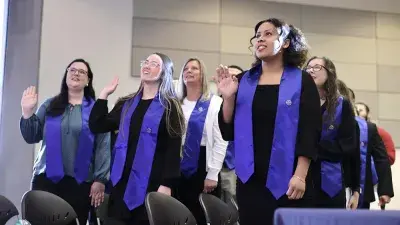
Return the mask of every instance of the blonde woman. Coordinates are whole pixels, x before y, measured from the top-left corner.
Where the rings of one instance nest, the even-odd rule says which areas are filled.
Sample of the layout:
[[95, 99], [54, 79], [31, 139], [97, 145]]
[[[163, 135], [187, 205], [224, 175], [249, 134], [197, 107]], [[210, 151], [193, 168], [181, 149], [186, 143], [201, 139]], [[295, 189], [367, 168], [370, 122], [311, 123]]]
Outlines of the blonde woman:
[[227, 142], [223, 140], [219, 129], [218, 120], [218, 114], [222, 101], [220, 97], [210, 94], [206, 75], [204, 63], [199, 59], [190, 57], [184, 65], [181, 72], [178, 84], [178, 97], [181, 101], [182, 109], [187, 125], [186, 135], [183, 139], [183, 151], [181, 165], [181, 180], [178, 191], [178, 199], [188, 207], [194, 215], [198, 224], [202, 225], [206, 223], [198, 198], [199, 194], [203, 192], [213, 194], [219, 197], [221, 193], [220, 187], [218, 184], [219, 176], [224, 160], [227, 146]]

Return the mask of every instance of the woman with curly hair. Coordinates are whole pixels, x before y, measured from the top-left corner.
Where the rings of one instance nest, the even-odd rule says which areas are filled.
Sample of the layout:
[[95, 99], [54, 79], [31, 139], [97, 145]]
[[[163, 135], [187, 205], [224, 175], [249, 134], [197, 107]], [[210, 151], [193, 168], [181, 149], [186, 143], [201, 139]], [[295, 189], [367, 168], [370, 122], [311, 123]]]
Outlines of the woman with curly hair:
[[[323, 123], [320, 144], [319, 142], [318, 160], [313, 167], [316, 191], [316, 206], [324, 208], [346, 208], [346, 196], [344, 180], [344, 173], [355, 174], [354, 179], [360, 181], [360, 161], [356, 160], [350, 167], [344, 167], [345, 161], [352, 158], [359, 159], [359, 157], [352, 157], [359, 155], [357, 128], [357, 124], [354, 117], [354, 112], [350, 101], [339, 94], [338, 90], [336, 69], [334, 63], [328, 58], [314, 56], [309, 60], [305, 69], [313, 78], [319, 91], [322, 117]], [[351, 188], [353, 193], [348, 205], [349, 208], [356, 209], [360, 192], [360, 186], [359, 182], [354, 182]]]
[[234, 141], [235, 151], [235, 165], [238, 178], [236, 192], [239, 209], [240, 223], [244, 225], [272, 224], [274, 212], [278, 207], [307, 207], [312, 205], [312, 180], [308, 173], [311, 160], [316, 159], [318, 139], [320, 134], [321, 121], [318, 91], [314, 82], [310, 75], [300, 69], [307, 59], [308, 47], [303, 34], [295, 27], [275, 18], [271, 18], [257, 23], [251, 41], [254, 48], [256, 60], [250, 70], [236, 76], [230, 74], [228, 68], [221, 65], [217, 70], [218, 91], [223, 96], [223, 102], [219, 115], [219, 124], [223, 138], [228, 141]]

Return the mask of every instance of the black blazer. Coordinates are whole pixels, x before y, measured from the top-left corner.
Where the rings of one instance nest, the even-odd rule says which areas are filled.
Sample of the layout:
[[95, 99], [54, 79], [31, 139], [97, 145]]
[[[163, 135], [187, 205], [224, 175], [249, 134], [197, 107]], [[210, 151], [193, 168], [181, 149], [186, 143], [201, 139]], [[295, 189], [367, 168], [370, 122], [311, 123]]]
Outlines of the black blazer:
[[364, 202], [371, 202], [375, 201], [374, 188], [373, 189], [371, 166], [371, 155], [374, 161], [375, 166], [379, 181], [378, 184], [378, 196], [386, 195], [392, 198], [394, 195], [391, 170], [385, 146], [378, 132], [377, 127], [374, 123], [367, 122], [368, 128], [368, 146], [367, 150], [366, 171], [365, 183], [363, 192], [364, 198]]

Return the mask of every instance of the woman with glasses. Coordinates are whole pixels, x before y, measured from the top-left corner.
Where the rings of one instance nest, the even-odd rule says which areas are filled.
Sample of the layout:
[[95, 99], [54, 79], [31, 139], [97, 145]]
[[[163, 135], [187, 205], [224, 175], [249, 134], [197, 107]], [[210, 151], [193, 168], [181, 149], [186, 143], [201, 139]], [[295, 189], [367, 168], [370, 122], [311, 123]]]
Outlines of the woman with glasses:
[[57, 195], [67, 201], [74, 209], [78, 216], [80, 224], [86, 224], [91, 203], [96, 208], [104, 199], [104, 186], [108, 179], [110, 164], [109, 133], [95, 134], [91, 132], [88, 125], [90, 113], [95, 101], [95, 93], [92, 85], [93, 81], [93, 73], [88, 63], [82, 59], [76, 59], [68, 65], [62, 80], [61, 89], [59, 94], [45, 101], [39, 108], [35, 114], [33, 110], [38, 100], [35, 87], [29, 87], [24, 91], [21, 102], [22, 112], [22, 117], [20, 121], [20, 130], [25, 141], [30, 144], [42, 142], [41, 147], [37, 155], [33, 170], [32, 189], [46, 191]]
[[178, 86], [178, 94], [187, 125], [187, 129], [183, 144], [183, 151], [181, 165], [181, 173], [182, 173], [178, 190], [178, 199], [189, 208], [196, 218], [197, 224], [202, 225], [206, 224], [205, 216], [199, 201], [199, 193], [208, 193], [220, 197], [221, 193], [221, 186], [217, 184], [220, 179], [219, 175], [226, 154], [227, 142], [222, 139], [218, 124], [218, 114], [222, 101], [220, 97], [211, 94], [208, 89], [208, 80], [205, 71], [205, 65], [199, 58], [189, 58], [183, 66], [179, 79]]
[[251, 69], [236, 76], [231, 75], [227, 67], [221, 66], [217, 69], [218, 92], [222, 94], [223, 102], [219, 115], [219, 124], [223, 138], [228, 141], [234, 141], [235, 155], [235, 170], [238, 177], [236, 191], [241, 225], [257, 225], [272, 224], [275, 210], [282, 207], [308, 207], [312, 206], [313, 183], [308, 171], [311, 160], [316, 158], [317, 152], [318, 137], [320, 133], [321, 121], [318, 91], [310, 75], [299, 68], [305, 63], [308, 50], [308, 46], [302, 33], [295, 27], [275, 18], [271, 18], [257, 23], [254, 30], [254, 36], [250, 39], [253, 41], [256, 60]]
[[107, 101], [108, 96], [116, 90], [118, 83], [118, 77], [103, 89], [93, 108], [89, 121], [90, 130], [96, 133], [112, 132], [119, 131], [115, 142], [113, 151], [114, 159], [110, 177], [112, 185], [108, 208], [109, 217], [105, 224], [112, 225], [149, 224], [148, 218], [144, 204], [145, 197], [148, 192], [157, 191], [171, 196], [171, 189], [176, 188], [180, 175], [180, 161], [182, 137], [184, 130], [184, 117], [173, 86], [173, 64], [169, 57], [160, 53], [154, 53], [141, 63], [141, 83], [137, 92], [122, 98], [118, 102], [110, 112], [108, 112]]
[[[323, 123], [321, 137], [318, 148], [318, 161], [313, 165], [314, 177], [314, 182], [316, 190], [316, 206], [323, 208], [346, 208], [346, 186], [344, 182], [344, 173], [356, 174], [355, 179], [359, 181], [360, 169], [360, 161], [358, 160], [352, 164], [350, 168], [344, 167], [344, 161], [359, 156], [357, 128], [357, 124], [354, 118], [354, 113], [352, 105], [348, 99], [344, 98], [338, 93], [336, 69], [332, 61], [325, 57], [319, 57], [315, 56], [308, 60], [305, 70], [311, 75], [315, 82], [319, 92], [322, 117]], [[356, 209], [360, 192], [360, 186], [359, 182], [354, 182], [352, 189], [353, 196], [349, 202], [348, 208]]]

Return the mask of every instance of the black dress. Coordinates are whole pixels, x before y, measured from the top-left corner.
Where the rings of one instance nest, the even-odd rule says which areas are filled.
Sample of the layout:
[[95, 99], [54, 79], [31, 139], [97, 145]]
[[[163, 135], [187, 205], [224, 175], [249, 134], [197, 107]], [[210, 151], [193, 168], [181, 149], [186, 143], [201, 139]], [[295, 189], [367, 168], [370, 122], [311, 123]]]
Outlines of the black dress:
[[[316, 207], [323, 208], [346, 208], [346, 199], [345, 188], [349, 187], [354, 191], [359, 190], [360, 186], [360, 159], [359, 136], [357, 133], [358, 126], [356, 122], [352, 105], [347, 99], [343, 99], [342, 107], [341, 120], [337, 133], [336, 139], [333, 141], [325, 141], [321, 140], [319, 144], [319, 151], [317, 163], [313, 163], [314, 179], [316, 190]], [[336, 162], [342, 162], [342, 178], [343, 188], [337, 195], [332, 198], [321, 189], [321, 161]], [[321, 108], [321, 118], [326, 109], [326, 103], [324, 103]], [[346, 175], [350, 179], [354, 179], [354, 181], [349, 184], [346, 180]]]
[[[140, 131], [144, 116], [153, 99], [148, 100], [140, 100], [131, 118], [129, 133], [128, 147], [125, 164], [122, 176], [120, 180], [115, 186], [111, 188], [111, 192], [109, 200], [108, 212], [111, 221], [105, 224], [149, 224], [145, 206], [143, 205], [131, 211], [127, 207], [123, 199], [134, 159], [139, 138]], [[180, 163], [181, 137], [171, 137], [167, 131], [166, 120], [166, 112], [161, 119], [157, 139], [157, 143], [147, 190], [147, 192], [157, 191], [160, 185], [175, 189], [180, 177]], [[110, 113], [108, 113], [107, 101], [98, 99], [93, 107], [89, 121], [89, 125], [92, 132], [99, 133], [114, 131], [119, 129], [121, 114], [124, 115], [123, 108], [125, 101], [119, 101]], [[175, 130], [179, 130], [179, 123], [177, 109], [172, 105], [170, 116], [171, 126], [175, 126]]]
[[[240, 220], [240, 225], [263, 225], [272, 224], [274, 212], [279, 207], [312, 207], [313, 187], [311, 176], [311, 171], [309, 171], [306, 181], [306, 192], [302, 200], [291, 200], [285, 195], [276, 201], [272, 194], [266, 187], [266, 182], [274, 133], [275, 120], [277, 109], [279, 89], [279, 85], [257, 85], [252, 106], [253, 130], [254, 154], [254, 173], [246, 183], [242, 183], [239, 178], [237, 181], [237, 199], [239, 208]], [[317, 146], [322, 124], [319, 94], [313, 79], [308, 73], [303, 72], [298, 129], [296, 148], [296, 156], [304, 156], [315, 160], [317, 156]], [[227, 124], [223, 120], [222, 105], [219, 115], [219, 124], [223, 140], [230, 141], [234, 140], [234, 122]], [[239, 83], [244, 73], [238, 75]], [[297, 159], [294, 163], [294, 170], [296, 169]]]

